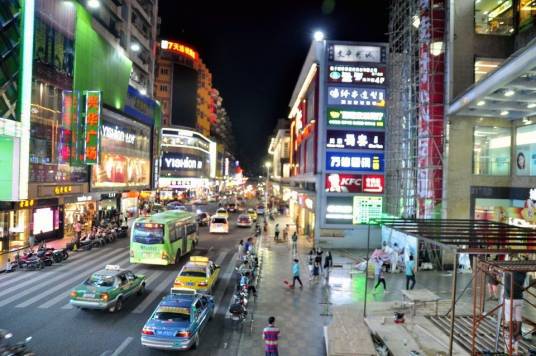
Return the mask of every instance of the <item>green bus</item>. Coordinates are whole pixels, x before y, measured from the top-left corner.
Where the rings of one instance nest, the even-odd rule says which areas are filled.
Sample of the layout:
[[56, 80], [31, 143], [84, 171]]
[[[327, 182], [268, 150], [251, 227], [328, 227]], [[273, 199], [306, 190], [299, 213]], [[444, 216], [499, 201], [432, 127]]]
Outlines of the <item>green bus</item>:
[[130, 263], [161, 265], [178, 264], [180, 257], [188, 253], [194, 248], [198, 241], [198, 226], [195, 214], [188, 212], [176, 210], [169, 210], [146, 217], [141, 217], [136, 219], [133, 224], [131, 229], [130, 244]]

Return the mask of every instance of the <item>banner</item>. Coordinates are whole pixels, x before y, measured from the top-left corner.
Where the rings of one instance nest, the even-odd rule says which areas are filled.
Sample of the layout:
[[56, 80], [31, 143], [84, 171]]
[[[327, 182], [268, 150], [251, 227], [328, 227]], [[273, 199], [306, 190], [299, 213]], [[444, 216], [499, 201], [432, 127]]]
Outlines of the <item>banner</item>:
[[84, 163], [89, 164], [98, 164], [99, 143], [101, 110], [101, 93], [98, 91], [85, 91], [84, 93], [86, 101], [85, 120], [85, 129], [84, 134], [85, 140]]

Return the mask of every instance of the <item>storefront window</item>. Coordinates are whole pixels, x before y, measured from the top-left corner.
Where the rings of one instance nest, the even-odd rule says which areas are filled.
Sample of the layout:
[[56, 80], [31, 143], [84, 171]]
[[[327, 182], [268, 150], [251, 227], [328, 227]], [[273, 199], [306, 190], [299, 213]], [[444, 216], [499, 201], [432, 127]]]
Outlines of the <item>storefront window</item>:
[[513, 21], [513, 7], [512, 0], [475, 0], [475, 30], [477, 34], [500, 35], [510, 35], [514, 32]]
[[88, 176], [87, 166], [73, 167], [67, 164], [60, 164], [58, 161], [58, 144], [60, 136], [60, 130], [59, 125], [61, 118], [61, 106], [62, 90], [51, 85], [35, 80], [32, 85], [31, 133], [30, 137], [30, 182], [87, 182]]
[[536, 125], [530, 125], [526, 126], [518, 127], [516, 133], [515, 171], [517, 175], [524, 176], [536, 176]]
[[533, 0], [520, 0], [519, 3], [519, 29], [523, 29], [529, 27], [533, 24], [534, 18], [536, 15], [536, 2]]
[[511, 130], [507, 128], [492, 127], [476, 126], [474, 130], [473, 165], [473, 173], [476, 175], [482, 175], [505, 176], [510, 174], [511, 137]]
[[481, 80], [485, 76], [489, 73], [494, 71], [504, 60], [502, 59], [480, 58], [476, 58], [474, 65], [474, 81], [477, 82]]

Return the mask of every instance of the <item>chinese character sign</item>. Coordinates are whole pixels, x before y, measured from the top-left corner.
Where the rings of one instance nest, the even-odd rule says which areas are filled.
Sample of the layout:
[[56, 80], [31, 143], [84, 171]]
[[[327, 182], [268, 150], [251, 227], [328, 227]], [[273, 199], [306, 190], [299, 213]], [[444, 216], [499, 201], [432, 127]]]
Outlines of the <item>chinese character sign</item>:
[[325, 191], [331, 193], [369, 193], [382, 194], [384, 190], [384, 175], [365, 175], [341, 173], [327, 173], [325, 181]]
[[329, 46], [329, 60], [337, 62], [358, 62], [381, 63], [385, 63], [385, 48], [378, 46], [350, 45], [337, 44]]
[[357, 172], [384, 172], [384, 157], [383, 153], [368, 153], [338, 152], [326, 152], [326, 170]]
[[334, 130], [327, 130], [326, 147], [329, 148], [352, 149], [359, 150], [384, 150], [385, 133], [380, 131], [376, 132], [372, 131], [356, 131]]
[[62, 106], [61, 119], [59, 127], [59, 136], [57, 148], [58, 150], [58, 163], [69, 163], [71, 156], [71, 151], [73, 122], [78, 120], [78, 101], [75, 94], [71, 91], [64, 90], [62, 93]]
[[[71, 138], [70, 157], [70, 161], [71, 165], [77, 166], [81, 165], [83, 160], [84, 142], [84, 123], [80, 113], [80, 91], [71, 91], [70, 94], [72, 100], [70, 104], [72, 112], [70, 119], [71, 127]], [[67, 118], [62, 117], [63, 120]]]
[[385, 107], [386, 103], [385, 101], [386, 97], [385, 89], [373, 88], [352, 87], [340, 86], [328, 86], [328, 105], [359, 107], [374, 107], [381, 108]]
[[379, 109], [365, 108], [357, 110], [341, 109], [328, 108], [328, 126], [341, 127], [380, 128], [384, 128], [385, 124], [385, 109]]
[[186, 45], [179, 43], [165, 40], [161, 40], [161, 48], [165, 50], [169, 51], [185, 56], [189, 57], [194, 60], [198, 59], [198, 55], [196, 51], [192, 48]]
[[332, 83], [364, 84], [373, 84], [380, 85], [385, 83], [385, 67], [363, 66], [330, 65], [329, 70], [328, 81]]
[[101, 106], [101, 93], [98, 91], [84, 91], [86, 102], [85, 129], [85, 143], [84, 162], [87, 164], [97, 164], [98, 162], [99, 141]]

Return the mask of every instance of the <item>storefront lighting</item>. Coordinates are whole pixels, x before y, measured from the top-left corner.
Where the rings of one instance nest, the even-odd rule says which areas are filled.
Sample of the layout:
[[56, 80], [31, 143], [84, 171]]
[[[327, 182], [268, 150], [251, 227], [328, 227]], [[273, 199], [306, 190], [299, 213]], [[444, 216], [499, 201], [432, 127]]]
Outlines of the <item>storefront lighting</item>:
[[480, 100], [482, 101], [477, 102], [477, 106], [481, 106], [485, 105], [486, 102], [484, 100]]
[[296, 116], [299, 105], [306, 91], [309, 87], [317, 71], [318, 65], [315, 63], [313, 63], [310, 68], [305, 80], [298, 94], [290, 112], [288, 117], [291, 119], [295, 117]]
[[100, 1], [98, 0], [88, 0], [87, 3], [87, 5], [89, 8], [96, 9], [100, 7]]
[[526, 108], [531, 109], [536, 107], [536, 103], [531, 103], [526, 106], [528, 107]]
[[515, 93], [515, 91], [510, 89], [511, 90], [507, 90], [504, 92], [504, 96], [506, 97], [510, 97], [514, 95]]
[[505, 110], [503, 111], [501, 111], [500, 114], [501, 116], [505, 116], [509, 114], [509, 111]]

